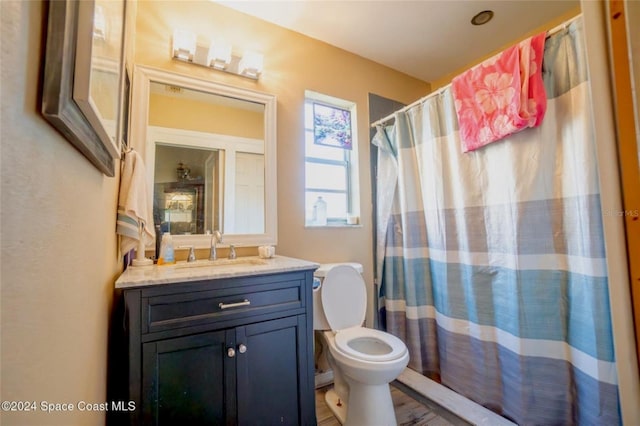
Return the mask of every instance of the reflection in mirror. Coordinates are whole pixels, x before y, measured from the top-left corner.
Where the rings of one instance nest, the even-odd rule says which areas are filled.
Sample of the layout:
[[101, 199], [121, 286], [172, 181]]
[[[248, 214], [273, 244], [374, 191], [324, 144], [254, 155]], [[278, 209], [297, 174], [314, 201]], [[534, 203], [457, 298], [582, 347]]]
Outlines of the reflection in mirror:
[[123, 69], [122, 53], [123, 49], [124, 0], [95, 0], [79, 2], [78, 7], [79, 20], [78, 25], [78, 40], [75, 65], [78, 71], [74, 80], [73, 95], [74, 100], [114, 158], [119, 158], [119, 148], [117, 140], [117, 120], [120, 109], [120, 80]]
[[[155, 144], [154, 187], [154, 213], [156, 230], [178, 234], [204, 234], [205, 230], [236, 234], [264, 233], [264, 105], [175, 86], [152, 82], [149, 106], [149, 127], [152, 138], [149, 142]], [[167, 194], [177, 197], [184, 197], [190, 192], [201, 203], [191, 204], [170, 202], [167, 208]], [[171, 206], [180, 206], [181, 210], [176, 210]]]
[[[168, 231], [172, 234], [204, 234], [205, 230], [220, 229], [219, 220], [219, 195], [215, 183], [219, 181], [216, 171], [220, 168], [218, 150], [204, 150], [161, 145], [157, 143], [154, 179], [154, 197], [153, 206], [155, 227], [163, 233]], [[181, 159], [177, 167], [173, 167], [176, 159]]]
[[[178, 237], [173, 244], [203, 247], [208, 245], [208, 231], [220, 230], [225, 236], [224, 243], [246, 245], [276, 244], [276, 227], [275, 206], [276, 202], [275, 171], [275, 100], [273, 96], [231, 87], [137, 66], [134, 80], [132, 114], [132, 139], [146, 141], [145, 151], [150, 182], [153, 188], [153, 212], [157, 235], [168, 232]], [[136, 99], [147, 99], [145, 105], [135, 105]]]

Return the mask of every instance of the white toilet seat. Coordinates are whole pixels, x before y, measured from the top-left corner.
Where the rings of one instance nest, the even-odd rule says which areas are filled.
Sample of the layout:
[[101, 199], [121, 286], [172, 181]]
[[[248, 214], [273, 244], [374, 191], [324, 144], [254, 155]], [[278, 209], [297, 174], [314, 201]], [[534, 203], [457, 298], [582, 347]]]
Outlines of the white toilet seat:
[[395, 360], [404, 356], [407, 352], [406, 345], [397, 337], [383, 331], [362, 327], [353, 327], [336, 332], [334, 339], [335, 343], [335, 348], [345, 355], [353, 358], [357, 360], [372, 362], [386, 362]]

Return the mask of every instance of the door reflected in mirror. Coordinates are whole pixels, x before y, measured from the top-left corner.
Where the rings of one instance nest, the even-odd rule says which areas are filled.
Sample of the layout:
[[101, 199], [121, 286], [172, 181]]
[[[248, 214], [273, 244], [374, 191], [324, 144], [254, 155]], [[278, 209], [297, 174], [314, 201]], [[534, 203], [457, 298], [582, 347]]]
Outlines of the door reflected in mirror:
[[226, 234], [261, 234], [265, 232], [265, 216], [264, 105], [257, 103], [160, 83], [152, 82], [149, 101], [149, 126], [148, 133], [155, 152], [153, 205], [156, 230], [160, 233], [169, 232], [174, 235], [204, 234], [208, 231], [219, 230]]

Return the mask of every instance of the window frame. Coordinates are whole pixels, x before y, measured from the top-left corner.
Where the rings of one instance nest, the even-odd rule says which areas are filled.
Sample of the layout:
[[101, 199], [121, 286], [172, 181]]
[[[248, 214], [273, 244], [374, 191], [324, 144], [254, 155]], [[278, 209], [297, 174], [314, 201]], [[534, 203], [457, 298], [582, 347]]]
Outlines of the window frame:
[[[358, 226], [350, 223], [349, 216], [359, 216], [359, 180], [357, 164], [358, 156], [357, 129], [356, 125], [357, 117], [357, 108], [355, 103], [315, 92], [305, 91], [304, 113], [305, 179], [304, 191], [305, 207], [305, 227]], [[313, 123], [314, 104], [317, 104], [349, 111], [350, 115], [351, 149], [320, 144], [315, 144], [315, 135]], [[314, 225], [308, 216], [307, 201], [309, 194], [344, 194], [346, 201], [346, 210], [344, 216], [327, 216], [327, 225]], [[318, 164], [344, 168], [345, 184], [345, 190], [320, 187], [308, 187], [307, 182], [307, 164]], [[307, 153], [309, 144], [313, 144], [328, 150], [343, 150], [342, 159], [334, 159]], [[311, 117], [307, 116], [309, 111]]]

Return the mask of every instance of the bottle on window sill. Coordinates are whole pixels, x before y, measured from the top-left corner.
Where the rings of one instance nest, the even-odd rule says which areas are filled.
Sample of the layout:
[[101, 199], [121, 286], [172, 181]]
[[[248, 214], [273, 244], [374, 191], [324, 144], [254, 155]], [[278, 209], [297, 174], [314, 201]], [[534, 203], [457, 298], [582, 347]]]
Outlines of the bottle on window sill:
[[313, 206], [313, 221], [315, 225], [320, 226], [327, 226], [327, 204], [320, 195]]

